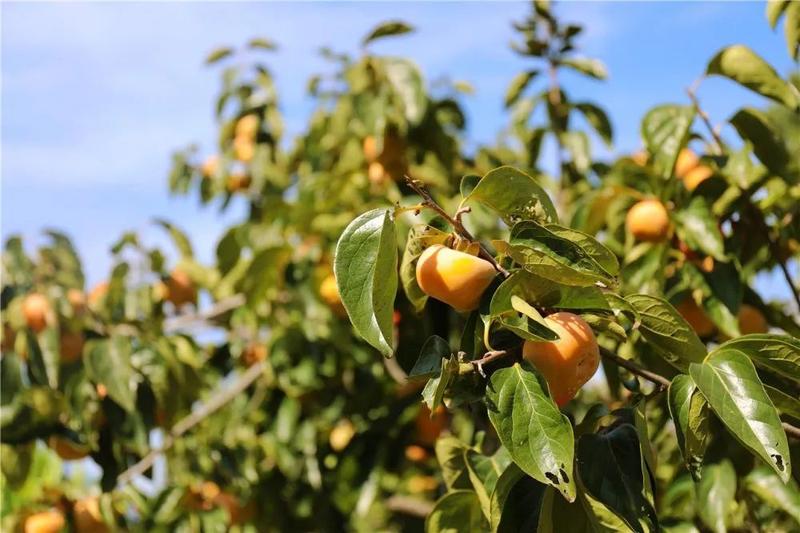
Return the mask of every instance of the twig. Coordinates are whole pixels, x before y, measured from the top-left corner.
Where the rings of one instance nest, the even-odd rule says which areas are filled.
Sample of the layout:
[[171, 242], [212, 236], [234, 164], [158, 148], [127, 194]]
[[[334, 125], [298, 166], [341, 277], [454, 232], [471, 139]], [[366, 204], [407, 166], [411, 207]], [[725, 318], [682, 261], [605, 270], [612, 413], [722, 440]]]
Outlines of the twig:
[[186, 327], [196, 322], [203, 322], [221, 315], [229, 311], [241, 306], [245, 303], [246, 299], [243, 294], [237, 294], [224, 299], [216, 303], [210, 308], [204, 311], [196, 313], [177, 316], [166, 321], [164, 328], [168, 332], [173, 332]]
[[664, 388], [668, 387], [670, 384], [670, 380], [665, 377], [653, 372], [647, 370], [641, 367], [632, 361], [620, 357], [605, 348], [600, 347], [600, 352], [601, 356], [613, 362], [619, 366], [624, 368], [634, 374], [644, 378]]
[[800, 440], [800, 428], [794, 426], [786, 422], [782, 422], [782, 426], [787, 436]]
[[713, 138], [715, 143], [715, 150], [718, 155], [722, 154], [722, 147], [724, 144], [718, 132], [714, 128], [710, 120], [710, 117], [700, 105], [699, 101], [696, 95], [696, 91], [703, 78], [699, 78], [690, 87], [686, 89], [686, 91], [698, 114], [706, 126]]
[[460, 215], [456, 218], [450, 216], [432, 197], [420, 181], [416, 181], [406, 174], [405, 178], [409, 186], [423, 199], [422, 204], [430, 208], [450, 223], [453, 228], [460, 236], [469, 241], [478, 243], [479, 247], [479, 256], [492, 264], [495, 269], [507, 278], [511, 275], [506, 269], [502, 267], [481, 243], [475, 239], [462, 223]]
[[460, 364], [458, 373], [461, 375], [469, 374], [477, 371], [483, 378], [487, 377], [483, 369], [483, 366], [501, 358], [508, 356], [510, 354], [505, 350], [492, 350], [485, 353], [481, 358]]
[[427, 517], [432, 511], [434, 506], [432, 502], [413, 497], [398, 495], [394, 495], [386, 500], [386, 506], [390, 511], [397, 512], [421, 518]]
[[793, 296], [799, 313], [800, 311], [800, 294], [791, 277], [791, 275], [785, 262], [781, 257], [781, 252], [776, 241], [773, 237], [772, 232], [761, 212], [749, 199], [748, 202], [748, 207], [764, 233], [767, 240], [768, 246], [772, 255], [778, 264]]
[[220, 390], [198, 409], [176, 423], [165, 438], [161, 447], [152, 449], [137, 463], [120, 474], [117, 479], [119, 486], [128, 483], [136, 476], [144, 474], [153, 464], [158, 456], [167, 451], [172, 447], [176, 439], [222, 407], [247, 388], [259, 377], [263, 374], [266, 365], [266, 361], [260, 361], [244, 372], [232, 386]]

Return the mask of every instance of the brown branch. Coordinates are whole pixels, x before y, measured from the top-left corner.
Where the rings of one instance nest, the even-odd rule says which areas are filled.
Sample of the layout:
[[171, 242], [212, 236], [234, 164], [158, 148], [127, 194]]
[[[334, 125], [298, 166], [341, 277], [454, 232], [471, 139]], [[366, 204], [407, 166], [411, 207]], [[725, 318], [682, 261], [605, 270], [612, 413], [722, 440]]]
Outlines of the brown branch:
[[421, 518], [427, 517], [433, 509], [434, 505], [432, 502], [408, 496], [394, 495], [386, 500], [386, 506], [390, 511], [397, 512]]
[[645, 369], [632, 361], [623, 358], [618, 356], [606, 348], [600, 347], [600, 352], [601, 356], [613, 362], [619, 366], [624, 368], [630, 372], [636, 375], [646, 379], [658, 385], [662, 388], [667, 388], [670, 384], [670, 380], [663, 376]]
[[456, 218], [450, 216], [433, 198], [421, 182], [405, 175], [406, 183], [423, 199], [422, 204], [427, 207], [433, 210], [450, 223], [456, 233], [465, 239], [471, 242], [476, 242], [479, 246], [479, 256], [492, 264], [494, 268], [506, 278], [510, 276], [509, 272], [499, 264], [496, 260], [480, 242], [466, 229], [461, 220], [461, 210]]
[[242, 294], [237, 294], [217, 302], [210, 308], [201, 312], [177, 316], [166, 321], [164, 328], [166, 332], [173, 332], [191, 325], [197, 322], [205, 322], [243, 305], [247, 298]]
[[794, 426], [786, 422], [782, 422], [782, 426], [787, 436], [791, 437], [795, 439], [800, 440], [800, 428]]
[[724, 143], [719, 134], [714, 128], [710, 120], [709, 116], [701, 106], [697, 97], [696, 92], [699, 85], [703, 78], [700, 78], [691, 85], [686, 91], [698, 114], [715, 141], [715, 150], [718, 155], [722, 154], [722, 147]]
[[[485, 353], [481, 358], [467, 362], [461, 363], [459, 367], [459, 374], [462, 375], [478, 372], [483, 378], [487, 377], [483, 369], [483, 366], [492, 362], [510, 355], [506, 350], [492, 350]], [[465, 352], [459, 352], [459, 356], [463, 356]]]
[[201, 407], [182, 419], [174, 425], [164, 439], [164, 443], [158, 448], [151, 449], [141, 460], [118, 476], [117, 481], [119, 485], [126, 484], [137, 476], [145, 473], [154, 463], [158, 456], [167, 451], [174, 445], [175, 440], [229, 402], [253, 383], [256, 379], [262, 375], [266, 366], [266, 361], [260, 361], [245, 371], [232, 386], [220, 389], [205, 403]]

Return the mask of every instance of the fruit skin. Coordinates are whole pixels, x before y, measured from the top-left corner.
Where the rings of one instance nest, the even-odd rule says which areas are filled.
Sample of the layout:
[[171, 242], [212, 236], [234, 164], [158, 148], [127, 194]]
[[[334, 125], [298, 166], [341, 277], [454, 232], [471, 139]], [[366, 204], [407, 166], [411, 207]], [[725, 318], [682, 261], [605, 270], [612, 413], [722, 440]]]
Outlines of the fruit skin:
[[257, 115], [253, 114], [249, 114], [240, 118], [235, 125], [235, 137], [253, 140], [257, 134], [259, 123], [259, 119]]
[[711, 168], [705, 165], [698, 165], [687, 172], [682, 178], [684, 185], [690, 192], [697, 188], [701, 183], [712, 176], [714, 172]]
[[433, 417], [427, 406], [423, 405], [418, 414], [415, 422], [416, 428], [416, 438], [419, 443], [426, 446], [434, 446], [440, 435], [448, 425], [449, 419], [446, 409], [440, 405], [433, 412]]
[[385, 170], [383, 164], [377, 161], [374, 161], [369, 164], [368, 169], [368, 178], [371, 183], [378, 184], [382, 183], [389, 177]]
[[737, 317], [738, 319], [739, 329], [742, 335], [761, 333], [767, 333], [769, 328], [768, 324], [766, 319], [759, 309], [747, 304], [743, 304], [740, 308]]
[[96, 285], [90, 292], [88, 296], [88, 303], [89, 307], [95, 309], [101, 305], [108, 292], [109, 286], [108, 282], [101, 282]]
[[636, 240], [647, 242], [662, 242], [668, 237], [670, 226], [669, 216], [665, 207], [660, 201], [653, 199], [648, 199], [637, 202], [629, 211], [626, 216], [626, 227]]
[[689, 148], [683, 148], [680, 152], [677, 158], [674, 171], [675, 176], [682, 178], [692, 169], [698, 166], [699, 162], [698, 156]]
[[178, 268], [172, 271], [169, 277], [165, 282], [167, 289], [167, 295], [166, 299], [172, 303], [177, 309], [188, 303], [196, 303], [197, 295], [194, 284], [189, 276], [185, 272]]
[[37, 334], [46, 328], [48, 324], [52, 310], [49, 302], [44, 295], [37, 293], [33, 293], [26, 296], [22, 304], [22, 310], [27, 326]]
[[268, 355], [267, 347], [263, 344], [253, 343], [246, 347], [243, 351], [241, 355], [242, 360], [248, 368], [257, 363], [266, 359]]
[[73, 288], [68, 290], [66, 295], [74, 314], [78, 315], [84, 312], [86, 308], [86, 296], [82, 290]]
[[235, 154], [236, 159], [244, 163], [249, 163], [253, 158], [255, 154], [255, 144], [251, 138], [236, 136], [233, 142], [234, 156]]
[[705, 337], [710, 335], [715, 331], [716, 327], [714, 323], [710, 320], [703, 309], [698, 306], [692, 298], [686, 298], [676, 306], [676, 309], [695, 331], [701, 337]]
[[346, 448], [352, 439], [356, 432], [355, 427], [351, 421], [347, 419], [341, 419], [333, 428], [329, 436], [329, 443], [332, 450], [339, 452]]
[[64, 516], [60, 511], [54, 509], [33, 514], [26, 518], [24, 525], [24, 533], [59, 533], [66, 525]]
[[76, 501], [72, 511], [75, 531], [78, 533], [107, 533], [109, 530], [108, 526], [103, 521], [99, 505], [99, 499], [96, 497], [88, 497]]
[[240, 173], [234, 173], [229, 176], [226, 182], [226, 186], [227, 190], [231, 193], [247, 189], [250, 186], [251, 180], [250, 176]]
[[190, 487], [186, 495], [185, 501], [188, 508], [197, 511], [205, 511], [209, 510], [213, 507], [216, 500], [221, 493], [219, 486], [214, 481], [204, 481], [202, 484]]
[[81, 358], [84, 344], [84, 340], [83, 335], [79, 332], [75, 332], [67, 330], [62, 330], [60, 336], [60, 357], [62, 362], [67, 363], [73, 363]]
[[375, 160], [378, 156], [377, 146], [376, 139], [371, 135], [366, 137], [363, 141], [363, 151], [365, 159], [370, 162]]
[[68, 461], [83, 459], [89, 455], [89, 448], [75, 443], [63, 437], [57, 436], [51, 436], [48, 440], [49, 447], [54, 450], [61, 459]]
[[417, 445], [410, 445], [405, 448], [405, 456], [409, 461], [414, 462], [422, 462], [428, 459], [429, 455], [428, 451], [424, 447]]
[[645, 150], [640, 150], [630, 155], [630, 159], [636, 164], [643, 167], [647, 165], [649, 158], [648, 154]]
[[201, 168], [201, 173], [204, 178], [210, 178], [214, 176], [217, 172], [219, 165], [220, 159], [218, 155], [211, 155], [202, 163]]
[[497, 273], [491, 263], [478, 257], [437, 244], [429, 247], [419, 257], [416, 268], [416, 280], [422, 291], [428, 295], [449, 305], [460, 312], [470, 311], [477, 308], [482, 294], [494, 279]]
[[322, 300], [326, 302], [337, 315], [342, 316], [346, 315], [346, 311], [344, 307], [335, 277], [333, 274], [328, 274], [322, 281], [319, 288], [319, 293]]
[[588, 382], [598, 369], [600, 356], [597, 340], [589, 324], [579, 316], [568, 312], [557, 312], [544, 318], [544, 323], [560, 337], [557, 341], [525, 341], [523, 348], [523, 357], [534, 365], [548, 383], [551, 395], [559, 408], [569, 402], [583, 385]]

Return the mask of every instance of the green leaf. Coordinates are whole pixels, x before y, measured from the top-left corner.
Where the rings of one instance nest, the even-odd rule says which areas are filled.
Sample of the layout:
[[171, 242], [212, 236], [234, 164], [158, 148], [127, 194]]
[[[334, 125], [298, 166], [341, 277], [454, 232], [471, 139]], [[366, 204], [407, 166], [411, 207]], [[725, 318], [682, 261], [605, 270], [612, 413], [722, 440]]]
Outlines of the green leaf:
[[517, 298], [525, 302], [535, 302], [526, 289], [527, 282], [542, 279], [523, 271], [517, 271], [504, 281], [500, 285], [494, 293], [490, 303], [488, 321], [497, 320], [505, 328], [512, 331], [523, 339], [539, 341], [557, 340], [558, 336], [544, 324], [543, 319], [534, 309], [521, 309], [518, 303], [514, 304]]
[[131, 362], [131, 339], [120, 336], [114, 336], [109, 339], [93, 340], [89, 341], [84, 351], [84, 363], [88, 374], [93, 381], [106, 387], [109, 397], [126, 410], [131, 413], [135, 411], [136, 383]]
[[761, 466], [751, 471], [744, 479], [744, 488], [755, 495], [771, 508], [782, 510], [792, 517], [800, 525], [800, 491], [795, 480], [790, 480], [788, 484], [784, 484], [769, 468]]
[[697, 484], [696, 488], [698, 513], [702, 521], [715, 533], [727, 533], [726, 521], [735, 504], [735, 497], [737, 480], [735, 471], [728, 459], [719, 463], [706, 466], [703, 477]]
[[771, 28], [775, 28], [779, 19], [790, 2], [787, 0], [767, 0], [766, 7], [766, 17]]
[[796, 420], [800, 421], [800, 399], [768, 385], [765, 385], [765, 390], [778, 411], [782, 415], [794, 418]]
[[797, 62], [800, 55], [800, 6], [797, 5], [797, 2], [789, 2], [786, 12], [784, 27], [785, 37], [789, 55]]
[[37, 334], [30, 330], [25, 330], [28, 352], [28, 367], [33, 384], [46, 385], [54, 389], [58, 389], [60, 369], [60, 359], [59, 336], [55, 328], [49, 327]]
[[153, 222], [167, 231], [171, 237], [182, 259], [193, 259], [193, 252], [191, 244], [186, 234], [173, 224], [163, 219], [154, 219]]
[[560, 65], [568, 67], [576, 71], [588, 76], [599, 80], [603, 80], [607, 78], [607, 70], [604, 64], [600, 61], [596, 59], [582, 58], [565, 58], [560, 61]]
[[781, 135], [766, 114], [756, 109], [747, 107], [741, 109], [729, 120], [743, 139], [750, 142], [757, 157], [769, 170], [779, 174], [789, 161], [789, 156]]
[[376, 209], [361, 215], [348, 225], [337, 243], [334, 264], [334, 270], [343, 304], [357, 333], [386, 357], [390, 357], [393, 352], [393, 307], [397, 286], [397, 248], [394, 224], [390, 216], [390, 210]]
[[574, 105], [575, 108], [579, 110], [601, 139], [610, 147], [613, 140], [613, 132], [610, 120], [604, 110], [595, 104], [588, 102], [582, 102]]
[[456, 533], [468, 531], [484, 531], [489, 526], [481, 510], [479, 499], [475, 492], [464, 490], [457, 490], [448, 493], [438, 501], [425, 522], [425, 533]]
[[693, 250], [700, 250], [720, 261], [727, 261], [725, 254], [725, 247], [722, 235], [718, 227], [717, 220], [713, 215], [705, 199], [699, 196], [695, 196], [688, 205], [675, 213], [675, 219], [677, 223], [676, 229], [679, 237]]
[[495, 489], [499, 478], [511, 462], [511, 458], [507, 450], [501, 446], [492, 456], [485, 456], [472, 449], [465, 450], [464, 456], [470, 480], [474, 490], [478, 496], [485, 516], [490, 518], [491, 510], [490, 498]]
[[668, 391], [668, 403], [671, 416], [674, 422], [678, 444], [684, 459], [685, 464], [694, 478], [699, 479], [705, 452], [708, 445], [710, 436], [709, 429], [710, 415], [708, 405], [704, 397], [699, 391], [690, 376], [681, 373], [673, 379]]
[[591, 533], [595, 531], [582, 501], [568, 502], [563, 498], [559, 497], [556, 491], [548, 487], [543, 494], [537, 525], [535, 529], [536, 533], [558, 533], [562, 532], [577, 533]]
[[373, 29], [362, 41], [362, 46], [369, 44], [371, 42], [384, 37], [401, 35], [415, 31], [413, 27], [402, 21], [395, 20], [382, 23]]
[[436, 376], [429, 380], [422, 392], [423, 400], [431, 411], [443, 403], [444, 394], [454, 377], [458, 375], [459, 362], [455, 354], [441, 360], [440, 369]]
[[226, 47], [219, 47], [221, 48], [214, 49], [207, 57], [205, 61], [206, 64], [209, 65], [216, 63], [229, 56], [233, 54], [233, 49]]
[[766, 334], [750, 334], [727, 341], [720, 346], [718, 350], [727, 349], [733, 349], [745, 353], [758, 366], [778, 374], [800, 385], [800, 339], [786, 335]]
[[501, 533], [515, 533], [535, 530], [538, 515], [537, 510], [547, 487], [523, 473], [516, 464], [511, 463], [499, 477], [491, 496], [490, 509], [490, 526], [492, 532]]
[[238, 240], [239, 226], [234, 226], [229, 229], [218, 242], [216, 249], [217, 265], [222, 275], [227, 274], [235, 266], [239, 259], [241, 254], [241, 245]]
[[449, 490], [458, 489], [467, 489], [471, 488], [471, 483], [465, 460], [465, 452], [468, 447], [457, 438], [450, 436], [444, 436], [436, 440], [435, 451], [437, 459], [441, 468], [441, 473], [446, 485]]
[[468, 197], [463, 202], [476, 200], [495, 212], [510, 226], [521, 220], [533, 220], [545, 222], [557, 222], [558, 218], [555, 208], [550, 198], [542, 187], [538, 184], [534, 178], [512, 167], [502, 166], [489, 172], [481, 179]]
[[24, 388], [22, 372], [22, 360], [20, 356], [13, 351], [4, 352], [0, 358], [0, 404], [5, 405], [11, 403], [22, 391]]
[[278, 48], [276, 44], [272, 41], [268, 39], [264, 38], [252, 38], [247, 42], [247, 46], [252, 49], [259, 49], [272, 51]]
[[540, 72], [539, 70], [530, 70], [521, 72], [514, 77], [506, 93], [504, 101], [505, 107], [507, 108], [515, 104], [521, 95], [530, 83]]
[[691, 327], [671, 305], [663, 299], [643, 294], [634, 294], [625, 298], [640, 314], [641, 322], [639, 330], [646, 341], [667, 361], [680, 370], [687, 370], [689, 363], [700, 363], [706, 355], [706, 350], [705, 346]]
[[421, 350], [419, 357], [408, 375], [409, 379], [430, 378], [440, 372], [442, 360], [451, 356], [451, 351], [447, 341], [438, 336], [434, 335], [427, 339]]
[[689, 371], [694, 381], [717, 416], [742, 444], [772, 467], [785, 482], [789, 478], [791, 471], [791, 463], [787, 440], [777, 411], [768, 396], [751, 361], [743, 352], [730, 348], [720, 348], [711, 353], [702, 364], [691, 364]]
[[641, 127], [641, 134], [645, 147], [651, 156], [651, 163], [657, 174], [666, 179], [671, 177], [679, 153], [689, 139], [690, 129], [695, 116], [695, 111], [694, 107], [667, 104], [655, 107], [648, 112], [643, 119]]
[[449, 238], [448, 234], [428, 225], [412, 227], [409, 232], [401, 262], [400, 271], [400, 280], [406, 296], [418, 313], [423, 309], [427, 301], [428, 297], [419, 286], [416, 279], [416, 262], [425, 249], [434, 244], [443, 244]]
[[586, 174], [590, 170], [591, 162], [591, 148], [588, 136], [583, 131], [568, 131], [562, 132], [559, 136], [560, 142], [567, 150], [571, 156], [572, 162], [579, 173]]
[[576, 493], [573, 475], [574, 439], [571, 425], [568, 418], [561, 413], [551, 398], [545, 380], [527, 363], [515, 363], [512, 367], [500, 369], [492, 374], [486, 392], [486, 401], [490, 420], [497, 431], [500, 441], [508, 450], [515, 463], [525, 472], [540, 482], [553, 486], [570, 501], [574, 501]]
[[620, 518], [632, 529], [640, 532], [658, 530], [658, 520], [652, 505], [644, 496], [644, 476], [648, 474], [641, 469], [643, 464], [637, 432], [633, 425], [625, 423], [603, 433], [597, 434], [585, 434], [579, 439], [577, 449], [577, 465], [580, 479], [588, 494], [606, 507]]
[[797, 93], [789, 84], [780, 77], [773, 67], [751, 49], [743, 45], [734, 45], [722, 49], [712, 58], [707, 67], [706, 74], [711, 75], [718, 75], [726, 77], [755, 92], [793, 109], [797, 109], [800, 104]]
[[422, 75], [416, 65], [406, 59], [396, 58], [384, 58], [383, 61], [387, 77], [394, 88], [395, 93], [403, 104], [405, 118], [412, 124], [419, 124], [425, 114], [428, 100], [425, 91], [425, 86]]
[[594, 237], [586, 233], [573, 229], [555, 224], [546, 224], [545, 228], [557, 236], [569, 240], [578, 246], [601, 267], [607, 273], [611, 276], [615, 276], [619, 271], [619, 263], [615, 254]]

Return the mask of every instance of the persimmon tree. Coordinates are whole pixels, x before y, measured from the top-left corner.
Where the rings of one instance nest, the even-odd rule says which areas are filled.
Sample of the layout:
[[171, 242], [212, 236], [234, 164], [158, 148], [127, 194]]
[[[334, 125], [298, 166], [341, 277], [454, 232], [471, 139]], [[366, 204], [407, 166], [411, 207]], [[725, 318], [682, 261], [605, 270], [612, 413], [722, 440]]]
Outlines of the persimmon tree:
[[[212, 261], [200, 261], [188, 236], [171, 220], [153, 220], [170, 238], [170, 248], [155, 247], [132, 232], [111, 245], [114, 266], [105, 281], [87, 291], [80, 260], [65, 234], [53, 230], [34, 254], [15, 236], [4, 245], [2, 285], [2, 528], [36, 531], [179, 530], [287, 531], [302, 530], [555, 531], [594, 530], [793, 530], [800, 522], [797, 470], [800, 411], [800, 300], [790, 273], [798, 258], [800, 90], [797, 77], [786, 79], [742, 44], [722, 49], [676, 103], [657, 106], [641, 119], [642, 151], [611, 161], [600, 160], [592, 146], [613, 143], [612, 121], [599, 103], [572, 98], [559, 75], [565, 68], [600, 81], [606, 77], [602, 62], [576, 54], [583, 28], [560, 21], [548, 2], [534, 2], [529, 17], [514, 25], [516, 50], [530, 65], [511, 81], [505, 100], [509, 124], [496, 144], [465, 149], [464, 82], [430, 83], [412, 60], [375, 54], [371, 43], [414, 31], [403, 21], [389, 21], [367, 32], [356, 55], [321, 50], [330, 67], [307, 83], [316, 107], [303, 131], [289, 140], [269, 60], [278, 47], [264, 38], [212, 51], [206, 63], [220, 72], [221, 88], [213, 107], [219, 134], [213, 147], [192, 146], [174, 153], [169, 192], [243, 214], [220, 234]], [[765, 97], [764, 106], [732, 109], [723, 128], [703, 109], [698, 90], [708, 76], [724, 77]], [[783, 18], [789, 52], [796, 60], [800, 12], [794, 2], [769, 2], [766, 16], [773, 27]], [[769, 301], [756, 290], [755, 275], [777, 271], [786, 301]], [[76, 474], [89, 459], [101, 469], [97, 486]]]

